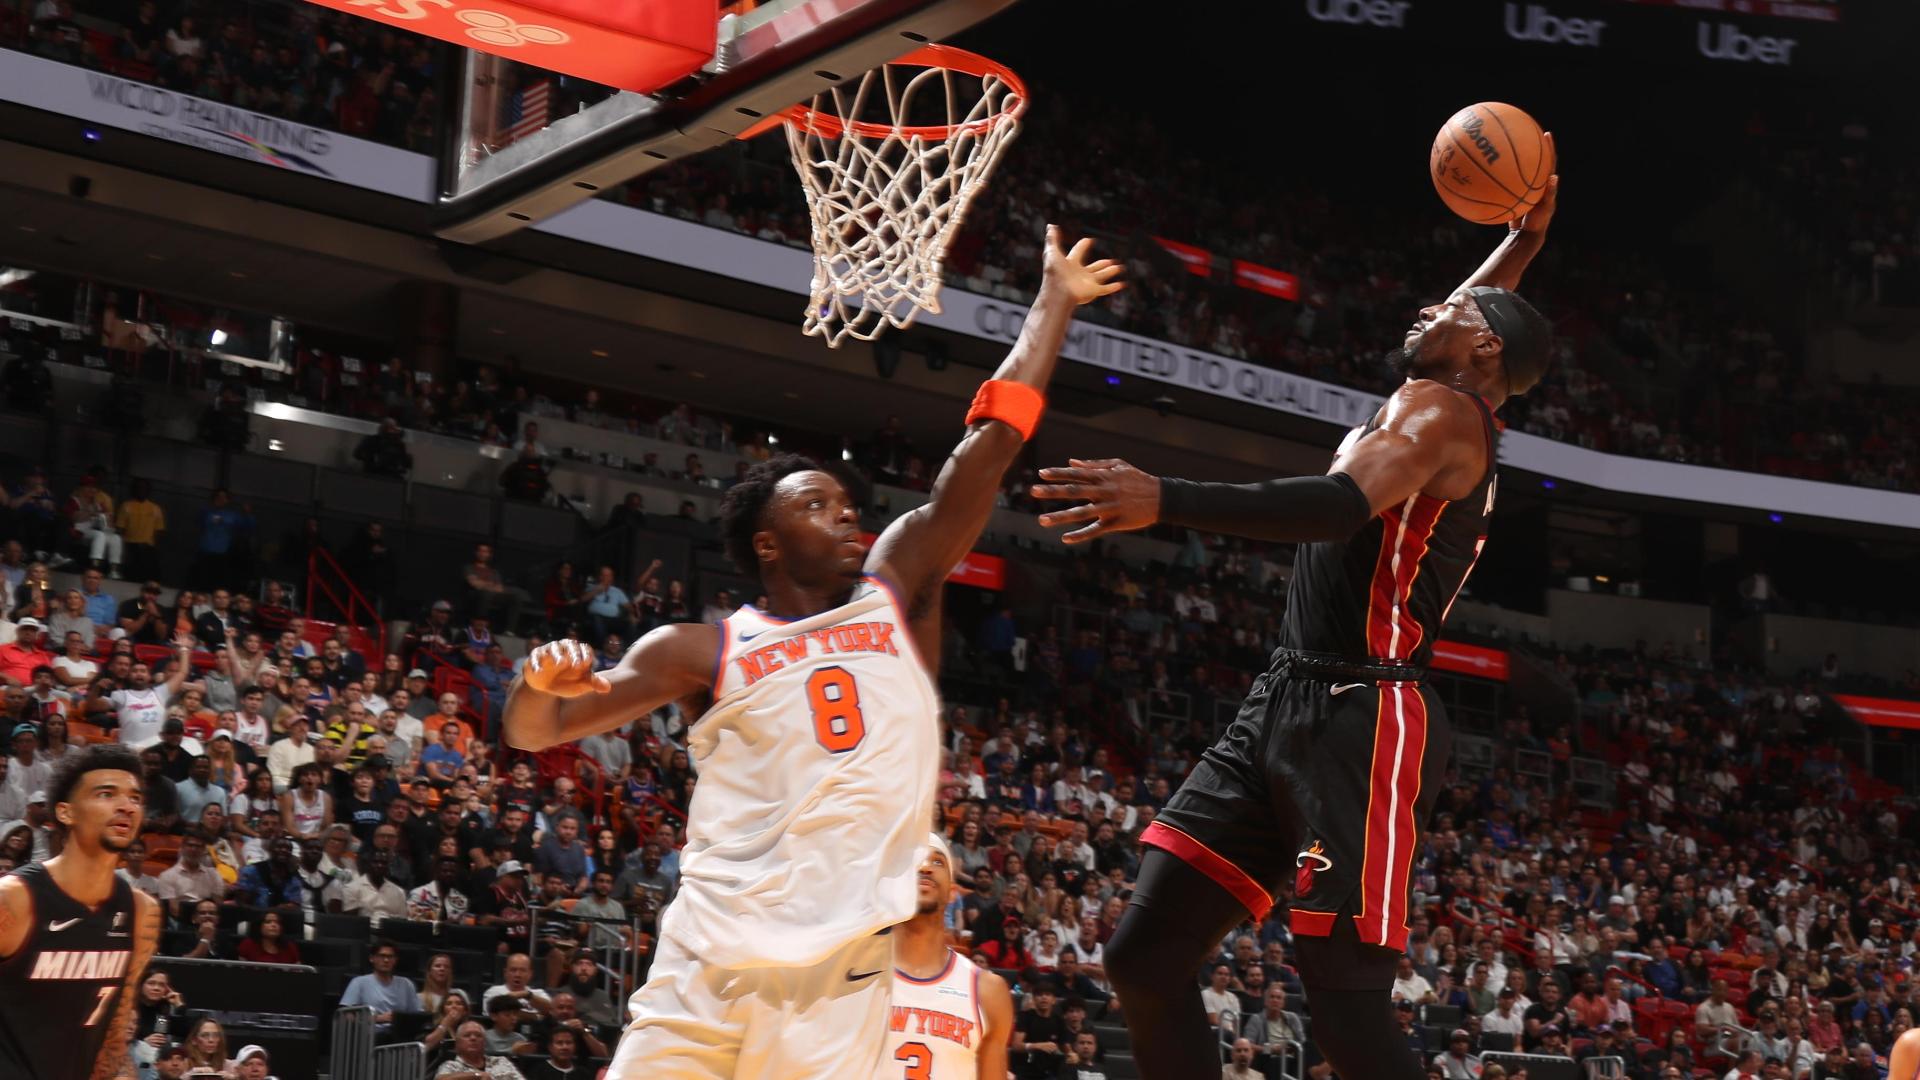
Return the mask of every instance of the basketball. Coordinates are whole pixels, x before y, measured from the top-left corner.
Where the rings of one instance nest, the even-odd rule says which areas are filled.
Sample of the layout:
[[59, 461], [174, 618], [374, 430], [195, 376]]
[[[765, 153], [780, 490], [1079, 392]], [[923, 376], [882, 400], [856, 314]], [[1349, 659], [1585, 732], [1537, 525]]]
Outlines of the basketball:
[[1540, 199], [1555, 168], [1550, 145], [1537, 121], [1516, 106], [1497, 102], [1484, 102], [1465, 107], [1447, 120], [1436, 136], [1430, 154], [1430, 169], [1434, 185], [1447, 206], [1466, 220], [1479, 224], [1505, 224], [1527, 213]]

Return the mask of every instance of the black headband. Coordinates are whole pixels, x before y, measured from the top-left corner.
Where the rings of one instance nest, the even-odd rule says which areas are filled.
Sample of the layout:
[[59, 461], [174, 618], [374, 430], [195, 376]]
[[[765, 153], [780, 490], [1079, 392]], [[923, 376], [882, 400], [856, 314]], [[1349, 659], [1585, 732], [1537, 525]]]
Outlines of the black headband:
[[1544, 376], [1551, 363], [1552, 327], [1528, 302], [1508, 289], [1486, 286], [1473, 286], [1466, 290], [1476, 301], [1491, 331], [1502, 340], [1502, 359], [1507, 374], [1509, 395], [1525, 394]]

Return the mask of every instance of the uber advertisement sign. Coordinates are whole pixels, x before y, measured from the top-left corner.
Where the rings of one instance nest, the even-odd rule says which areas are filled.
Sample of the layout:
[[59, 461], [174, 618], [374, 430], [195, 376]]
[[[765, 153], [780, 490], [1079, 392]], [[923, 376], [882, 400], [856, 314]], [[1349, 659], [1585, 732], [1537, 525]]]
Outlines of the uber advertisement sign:
[[1511, 48], [1558, 51], [1566, 59], [1619, 57], [1622, 62], [1790, 70], [1813, 67], [1832, 68], [1848, 65], [1846, 29], [1839, 4], [1820, 0], [1484, 0], [1287, 0], [1301, 24], [1329, 28], [1345, 37], [1370, 37], [1389, 49], [1395, 40], [1404, 40], [1409, 48], [1443, 45], [1484, 50]]

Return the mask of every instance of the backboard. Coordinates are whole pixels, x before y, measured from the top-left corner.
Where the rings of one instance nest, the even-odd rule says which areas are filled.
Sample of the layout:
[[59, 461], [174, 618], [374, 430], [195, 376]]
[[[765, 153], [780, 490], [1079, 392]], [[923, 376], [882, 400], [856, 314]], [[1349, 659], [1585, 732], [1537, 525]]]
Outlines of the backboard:
[[714, 56], [693, 74], [646, 93], [623, 91], [523, 64], [492, 52], [462, 50], [457, 119], [442, 157], [441, 198], [436, 231], [441, 238], [472, 244], [503, 237], [661, 165], [727, 143], [772, 114], [920, 48], [958, 33], [1010, 6], [1016, 0], [776, 0], [719, 18]]

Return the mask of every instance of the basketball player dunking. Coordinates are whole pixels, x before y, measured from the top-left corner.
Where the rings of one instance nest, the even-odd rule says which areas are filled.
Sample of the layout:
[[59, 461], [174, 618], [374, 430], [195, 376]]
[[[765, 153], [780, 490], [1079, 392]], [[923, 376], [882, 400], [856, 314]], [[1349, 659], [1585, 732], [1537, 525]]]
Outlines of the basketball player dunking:
[[1087, 262], [1088, 240], [1068, 252], [1049, 228], [1042, 289], [1013, 349], [973, 402], [966, 433], [942, 468], [927, 503], [893, 522], [868, 551], [861, 543], [858, 507], [841, 481], [807, 458], [785, 454], [756, 466], [723, 498], [722, 524], [731, 557], [769, 596], [769, 611], [746, 606], [718, 624], [674, 624], [651, 631], [612, 670], [594, 675], [592, 648], [565, 640], [536, 649], [508, 697], [504, 722], [510, 744], [535, 751], [616, 727], [675, 701], [698, 718], [688, 735], [701, 778], [690, 809], [678, 894], [662, 917], [660, 939], [648, 980], [632, 997], [633, 1021], [616, 1052], [608, 1080], [740, 1077], [797, 1080], [872, 1076], [885, 1038], [891, 954], [885, 929], [912, 917], [939, 767], [938, 701], [931, 664], [939, 655], [940, 597], [946, 577], [973, 545], [991, 514], [1000, 480], [1035, 425], [1075, 308], [1120, 289], [1118, 263]]
[[1187, 1080], [1219, 1073], [1218, 1045], [1194, 988], [1200, 966], [1230, 929], [1250, 915], [1264, 919], [1283, 883], [1292, 883], [1296, 961], [1312, 1007], [1314, 1040], [1337, 1074], [1349, 1080], [1409, 1080], [1423, 1076], [1391, 1016], [1389, 991], [1408, 930], [1411, 867], [1450, 752], [1450, 733], [1438, 702], [1422, 682], [1441, 624], [1481, 552], [1494, 503], [1499, 405], [1541, 379], [1551, 358], [1551, 325], [1512, 291], [1543, 242], [1559, 184], [1553, 177], [1546, 195], [1479, 270], [1444, 302], [1426, 308], [1389, 360], [1406, 379], [1368, 423], [1346, 434], [1328, 474], [1234, 486], [1157, 478], [1117, 460], [1071, 462], [1069, 468], [1042, 470], [1034, 496], [1082, 504], [1041, 516], [1044, 525], [1080, 525], [1070, 543], [1158, 522], [1276, 542], [1299, 542], [1280, 648], [1233, 721], [1143, 836], [1148, 849], [1130, 905], [1106, 950], [1106, 968], [1124, 1010], [1144, 1080]]
[[920, 869], [916, 916], [893, 929], [893, 981], [887, 1040], [874, 1080], [1006, 1080], [1008, 1048], [1015, 1011], [1010, 991], [1003, 977], [979, 967], [948, 945], [944, 914], [953, 891], [952, 856], [945, 839], [935, 832], [929, 840], [931, 848]]
[[120, 854], [138, 838], [143, 815], [140, 761], [131, 751], [116, 745], [99, 745], [61, 761], [47, 790], [66, 840], [59, 854], [41, 864], [29, 864], [0, 879], [0, 1076], [55, 1080], [117, 1080], [135, 1075], [129, 1051], [135, 1014], [135, 988], [157, 944], [160, 929], [159, 904], [116, 875]]

